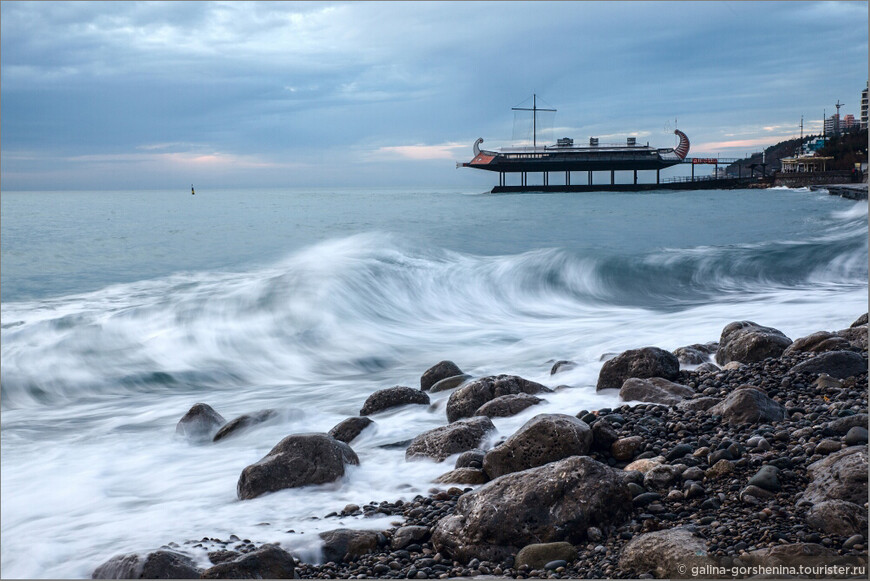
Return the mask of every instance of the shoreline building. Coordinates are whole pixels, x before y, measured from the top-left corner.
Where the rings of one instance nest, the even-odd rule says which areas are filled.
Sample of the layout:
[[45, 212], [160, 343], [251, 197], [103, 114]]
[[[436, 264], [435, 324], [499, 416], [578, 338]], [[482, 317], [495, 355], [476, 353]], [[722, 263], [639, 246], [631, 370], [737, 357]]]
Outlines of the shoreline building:
[[868, 87], [865, 83], [865, 89], [861, 93], [860, 118], [860, 129], [868, 129]]

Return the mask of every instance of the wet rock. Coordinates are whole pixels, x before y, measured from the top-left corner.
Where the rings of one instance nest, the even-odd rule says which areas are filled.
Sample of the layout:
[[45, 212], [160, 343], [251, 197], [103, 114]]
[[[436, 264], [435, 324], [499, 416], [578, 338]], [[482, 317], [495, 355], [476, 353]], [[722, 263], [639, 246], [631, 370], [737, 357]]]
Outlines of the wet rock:
[[807, 473], [811, 481], [802, 496], [803, 500], [814, 504], [828, 500], [843, 500], [862, 505], [867, 502], [868, 490], [867, 476], [868, 472], [868, 455], [866, 446], [852, 446], [830, 455], [808, 466]]
[[475, 412], [474, 416], [501, 417], [507, 417], [515, 415], [529, 407], [539, 404], [544, 400], [533, 395], [522, 393], [517, 394], [511, 394], [498, 397], [484, 404]]
[[527, 565], [531, 569], [543, 569], [547, 563], [558, 560], [562, 560], [567, 562], [571, 562], [577, 559], [578, 552], [576, 547], [570, 543], [566, 542], [555, 542], [551, 543], [533, 543], [522, 548], [517, 554], [515, 560], [515, 567], [519, 568]]
[[819, 374], [824, 373], [836, 378], [844, 379], [867, 371], [867, 360], [858, 353], [851, 351], [830, 351], [816, 356], [792, 367], [791, 373], [812, 373]]
[[214, 436], [213, 441], [218, 442], [228, 437], [236, 435], [256, 425], [269, 421], [278, 417], [277, 411], [273, 409], [265, 409], [249, 414], [245, 414], [234, 419], [224, 425]]
[[703, 344], [694, 344], [678, 348], [672, 352], [681, 364], [692, 365], [697, 365], [709, 362], [710, 356], [716, 352], [718, 348], [718, 343], [714, 342]]
[[717, 479], [730, 474], [734, 471], [734, 467], [732, 463], [725, 459], [720, 459], [705, 471], [705, 477], [712, 480]]
[[718, 365], [725, 365], [733, 361], [748, 363], [763, 361], [766, 357], [779, 357], [792, 342], [789, 338], [777, 329], [762, 326], [750, 321], [740, 321], [731, 323], [724, 328], [721, 335], [715, 358]]
[[783, 420], [786, 416], [785, 407], [770, 398], [762, 391], [751, 386], [741, 386], [729, 393], [723, 401], [709, 409], [708, 413], [722, 416], [728, 423], [733, 425], [747, 423], [769, 423]]
[[440, 520], [433, 531], [432, 543], [437, 551], [458, 561], [466, 562], [473, 558], [495, 561], [504, 559], [530, 543], [565, 541], [571, 543], [583, 541], [589, 526], [605, 527], [621, 522], [631, 509], [631, 499], [623, 474], [586, 456], [574, 457], [497, 478], [475, 491], [462, 495], [457, 502], [454, 514]]
[[775, 497], [774, 493], [770, 491], [754, 485], [748, 485], [740, 492], [740, 498], [744, 503], [753, 505], [764, 504]]
[[864, 427], [858, 426], [854, 426], [847, 432], [842, 441], [849, 446], [854, 446], [868, 443], [868, 430]]
[[864, 507], [844, 500], [826, 500], [813, 505], [807, 513], [806, 521], [811, 527], [829, 534], [848, 536], [856, 534], [866, 534], [868, 527], [868, 519], [867, 512]]
[[645, 474], [654, 468], [660, 465], [664, 462], [664, 458], [660, 456], [657, 457], [638, 459], [625, 466], [624, 470], [627, 472], [636, 471]]
[[835, 333], [824, 331], [820, 331], [804, 337], [797, 339], [784, 351], [783, 355], [789, 355], [806, 352], [819, 353], [830, 351], [845, 350], [851, 350], [851, 345], [847, 339]]
[[750, 478], [748, 482], [749, 484], [775, 493], [781, 489], [781, 485], [779, 481], [779, 469], [771, 465], [766, 465], [761, 467], [755, 475]]
[[715, 363], [710, 362], [706, 362], [701, 364], [696, 367], [694, 371], [699, 374], [706, 373], [715, 373], [721, 370]]
[[189, 411], [180, 419], [176, 426], [176, 434], [191, 441], [198, 442], [210, 441], [225, 422], [227, 421], [210, 406], [204, 403], [197, 403], [191, 407]]
[[463, 375], [463, 371], [452, 361], [446, 360], [438, 363], [424, 372], [420, 380], [420, 387], [421, 391], [427, 391], [438, 382], [447, 378]]
[[862, 315], [855, 321], [850, 325], [850, 328], [853, 328], [868, 324], [868, 313], [866, 313]]
[[845, 435], [854, 427], [866, 427], [868, 424], [868, 414], [856, 414], [854, 415], [835, 419], [828, 422], [826, 426], [833, 434], [840, 435]]
[[322, 553], [324, 562], [332, 561], [337, 562], [350, 560], [376, 550], [378, 546], [378, 532], [369, 530], [336, 529], [320, 533], [319, 536], [323, 541]]
[[600, 371], [596, 389], [600, 391], [604, 389], [620, 389], [627, 378], [646, 378], [659, 377], [669, 380], [676, 380], [679, 374], [679, 360], [671, 353], [656, 347], [646, 347], [639, 349], [628, 350], [605, 362]]
[[346, 464], [359, 465], [359, 458], [348, 445], [322, 433], [290, 435], [281, 440], [266, 456], [256, 463], [248, 466], [242, 471], [237, 487], [237, 495], [241, 500], [254, 498], [268, 492], [311, 484], [322, 484], [336, 480], [344, 475]]
[[480, 416], [459, 421], [424, 432], [413, 439], [406, 450], [405, 456], [406, 460], [417, 458], [430, 458], [441, 463], [451, 455], [478, 448], [488, 432], [496, 428], [490, 419], [484, 416]]
[[783, 566], [792, 567], [811, 565], [817, 566], [835, 556], [836, 552], [815, 543], [793, 543], [749, 551], [744, 558], [747, 564], [756, 566], [775, 567]]
[[643, 483], [644, 487], [648, 489], [664, 489], [670, 486], [678, 478], [681, 471], [679, 468], [666, 464], [661, 464], [654, 467], [645, 473]]
[[403, 526], [397, 529], [393, 534], [391, 544], [393, 550], [397, 550], [404, 549], [408, 546], [414, 543], [421, 543], [429, 539], [430, 535], [430, 528], [426, 526]]
[[620, 389], [619, 396], [624, 401], [638, 401], [668, 405], [674, 405], [685, 399], [692, 397], [696, 392], [687, 386], [675, 383], [659, 377], [645, 379], [635, 378], [627, 378]]
[[345, 419], [330, 430], [328, 434], [337, 440], [349, 444], [366, 428], [376, 423], [369, 418], [364, 416], [356, 416]]
[[409, 387], [401, 386], [395, 386], [395, 387], [379, 390], [375, 392], [368, 397], [360, 411], [360, 416], [365, 416], [380, 412], [391, 408], [410, 404], [427, 405], [430, 403], [429, 396], [421, 391]]
[[482, 469], [484, 456], [486, 452], [481, 449], [474, 449], [462, 453], [457, 459], [454, 468], [473, 468]]
[[484, 404], [498, 397], [505, 395], [523, 393], [529, 394], [544, 393], [550, 393], [552, 390], [540, 384], [532, 382], [517, 376], [505, 375], [482, 377], [461, 387], [452, 393], [448, 399], [446, 409], [448, 421], [453, 422], [459, 419], [473, 416], [476, 411]]
[[713, 564], [713, 560], [708, 555], [705, 541], [685, 528], [676, 528], [642, 534], [632, 539], [620, 552], [619, 565], [622, 569], [642, 575], [652, 570], [658, 578], [687, 578], [686, 571], [694, 567], [701, 567]]
[[567, 371], [575, 368], [577, 363], [570, 361], [564, 360], [560, 360], [555, 363], [551, 368], [550, 375], [554, 375], [557, 373]]
[[159, 550], [143, 556], [136, 554], [117, 555], [95, 569], [92, 575], [92, 579], [194, 579], [199, 578], [201, 572], [188, 556], [173, 551]]
[[490, 480], [482, 469], [465, 467], [466, 468], [456, 468], [434, 479], [436, 483], [451, 484], [462, 484], [473, 485], [482, 484]]
[[435, 393], [452, 389], [458, 387], [473, 377], [468, 374], [460, 374], [443, 379], [435, 383], [429, 390], [430, 393]]
[[714, 397], [699, 397], [701, 398], [688, 399], [681, 401], [676, 404], [676, 407], [681, 410], [706, 411], [721, 401], [721, 399]]
[[296, 562], [290, 554], [276, 545], [267, 544], [254, 551], [245, 554], [233, 560], [220, 563], [202, 572], [202, 578], [211, 579], [294, 579]]
[[591, 425], [592, 433], [592, 448], [603, 453], [609, 453], [613, 445], [618, 439], [618, 430], [606, 419], [603, 418], [596, 421]]
[[616, 460], [625, 461], [631, 460], [634, 456], [636, 452], [643, 442], [643, 438], [640, 436], [628, 436], [630, 437], [621, 438], [615, 441], [611, 446], [611, 454]]
[[588, 424], [572, 416], [563, 414], [539, 414], [531, 419], [503, 443], [486, 453], [483, 464], [484, 470], [492, 479], [502, 475], [535, 467], [571, 456], [585, 455], [590, 449], [592, 441], [592, 432]]

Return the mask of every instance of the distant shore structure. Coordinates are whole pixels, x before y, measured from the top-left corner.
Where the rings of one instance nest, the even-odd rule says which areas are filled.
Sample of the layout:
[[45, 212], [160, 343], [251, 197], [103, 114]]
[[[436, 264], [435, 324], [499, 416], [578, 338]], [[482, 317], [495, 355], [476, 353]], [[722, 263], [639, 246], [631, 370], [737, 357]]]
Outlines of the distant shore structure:
[[[632, 185], [642, 186], [650, 184], [638, 184], [637, 172], [641, 170], [656, 170], [656, 185], [661, 183], [660, 170], [685, 162], [690, 148], [690, 141], [686, 134], [679, 130], [673, 131], [679, 138], [679, 144], [673, 148], [655, 148], [647, 145], [639, 145], [635, 137], [627, 137], [625, 144], [602, 144], [597, 137], [590, 137], [588, 145], [575, 145], [573, 139], [567, 137], [558, 139], [555, 145], [537, 146], [537, 111], [555, 111], [555, 109], [538, 109], [535, 94], [532, 108], [514, 108], [514, 110], [531, 111], [533, 118], [533, 145], [529, 147], [504, 147], [499, 152], [479, 149], [484, 138], [478, 138], [473, 145], [474, 158], [469, 162], [456, 165], [499, 173], [499, 185], [494, 188], [491, 193], [533, 191], [587, 191], [593, 188], [593, 172], [607, 171], [611, 172], [611, 185], [615, 185], [615, 171], [633, 171], [634, 181]], [[571, 172], [587, 171], [587, 185], [571, 184]], [[528, 185], [528, 173], [539, 172], [543, 174], [543, 185]], [[520, 186], [509, 186], [505, 183], [507, 173], [520, 173]], [[551, 172], [564, 172], [564, 183], [550, 184]]]
[[191, 194], [194, 195], [195, 195], [195, 190], [193, 184], [191, 184]]

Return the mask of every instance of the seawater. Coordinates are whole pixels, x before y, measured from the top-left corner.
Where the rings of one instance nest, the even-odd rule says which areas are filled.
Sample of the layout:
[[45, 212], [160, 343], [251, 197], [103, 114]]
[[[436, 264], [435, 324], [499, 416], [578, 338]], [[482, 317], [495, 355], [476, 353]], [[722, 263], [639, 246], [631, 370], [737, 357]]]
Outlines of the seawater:
[[[187, 192], [2, 192], [0, 237], [2, 457], [2, 577], [87, 578], [95, 567], [117, 553], [151, 551], [166, 543], [234, 535], [260, 542], [276, 542], [310, 559], [318, 559], [317, 531], [335, 528], [387, 528], [394, 519], [321, 518], [348, 505], [423, 495], [454, 462], [405, 462], [403, 449], [388, 446], [445, 423], [446, 393], [432, 394], [432, 406], [409, 406], [374, 415], [376, 425], [351, 444], [362, 461], [335, 484], [279, 492], [240, 502], [235, 493], [239, 472], [290, 433], [325, 431], [358, 411], [371, 392], [396, 385], [419, 386], [419, 375], [436, 362], [449, 358], [471, 375], [516, 374], [552, 387], [566, 386], [516, 417], [496, 420], [495, 442], [541, 412], [570, 413], [620, 405], [617, 393], [595, 391], [597, 375], [606, 355], [651, 344], [667, 349], [717, 339], [726, 323], [747, 319], [782, 330], [792, 338], [846, 327], [867, 309], [867, 204], [804, 190], [764, 190], [488, 195], [462, 189], [232, 190]], [[268, 407], [280, 412], [277, 420], [217, 444], [193, 445], [175, 437], [175, 423], [196, 402], [207, 402], [227, 419]], [[549, 369], [560, 358], [577, 362], [575, 369], [550, 377]]]

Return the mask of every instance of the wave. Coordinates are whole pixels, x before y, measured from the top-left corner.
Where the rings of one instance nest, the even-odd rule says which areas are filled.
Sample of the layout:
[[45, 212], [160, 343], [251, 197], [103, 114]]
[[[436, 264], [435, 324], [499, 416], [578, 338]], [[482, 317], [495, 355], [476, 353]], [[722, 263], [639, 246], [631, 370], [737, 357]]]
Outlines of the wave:
[[187, 390], [229, 389], [248, 384], [303, 383], [381, 373], [408, 359], [432, 360], [428, 353], [485, 347], [493, 350], [538, 338], [552, 341], [596, 320], [617, 325], [632, 317], [626, 310], [644, 311], [655, 326], [655, 313], [679, 312], [704, 305], [748, 301], [764, 293], [797, 293], [811, 289], [867, 289], [866, 203], [833, 215], [827, 233], [817, 239], [681, 249], [656, 249], [640, 255], [596, 254], [547, 249], [512, 255], [484, 257], [416, 245], [386, 234], [363, 234], [317, 243], [267, 268], [246, 272], [181, 273], [165, 278], [113, 286], [96, 292], [53, 299], [2, 304], [2, 400], [4, 409], [21, 405], [54, 403], [96, 395]]

